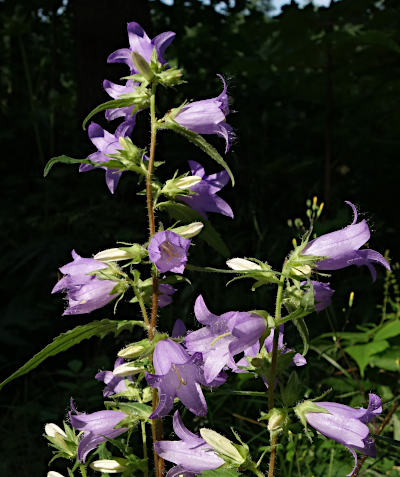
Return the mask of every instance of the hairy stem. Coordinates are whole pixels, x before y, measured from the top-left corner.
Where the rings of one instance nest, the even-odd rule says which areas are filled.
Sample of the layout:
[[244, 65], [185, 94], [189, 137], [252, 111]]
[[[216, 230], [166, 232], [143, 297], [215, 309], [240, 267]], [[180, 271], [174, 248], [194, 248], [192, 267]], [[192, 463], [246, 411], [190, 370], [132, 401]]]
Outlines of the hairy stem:
[[84, 464], [80, 464], [79, 467], [82, 477], [87, 477], [86, 468]]
[[[152, 182], [154, 166], [157, 126], [155, 102], [156, 84], [153, 82], [150, 103], [151, 133], [150, 153], [146, 178], [146, 196], [150, 239], [155, 233], [155, 222], [153, 196], [153, 189]], [[148, 337], [151, 342], [154, 338], [157, 320], [158, 300], [158, 283], [157, 270], [153, 266], [152, 273], [152, 304], [150, 320], [150, 325], [148, 331]], [[157, 419], [152, 419], [152, 426], [153, 454], [155, 471], [156, 477], [162, 477], [164, 465], [163, 460], [156, 453], [154, 449], [154, 443], [158, 440], [162, 439], [162, 431]], [[152, 389], [152, 408], [153, 412], [157, 406], [158, 400], [157, 389]]]
[[[268, 406], [269, 410], [274, 409], [274, 404], [275, 396], [274, 396], [278, 354], [279, 328], [278, 326], [274, 330], [273, 346], [272, 351], [271, 366], [270, 377], [268, 385]], [[281, 317], [281, 313], [283, 292], [285, 277], [284, 273], [282, 273], [278, 286], [276, 299], [275, 318], [276, 323]], [[276, 456], [277, 437], [276, 435], [271, 438], [271, 451], [268, 472], [268, 477], [273, 477], [274, 475]]]
[[151, 325], [150, 324], [148, 317], [147, 311], [144, 304], [143, 300], [139, 292], [139, 291], [135, 285], [133, 285], [134, 292], [139, 304], [142, 314], [144, 321], [147, 326]]

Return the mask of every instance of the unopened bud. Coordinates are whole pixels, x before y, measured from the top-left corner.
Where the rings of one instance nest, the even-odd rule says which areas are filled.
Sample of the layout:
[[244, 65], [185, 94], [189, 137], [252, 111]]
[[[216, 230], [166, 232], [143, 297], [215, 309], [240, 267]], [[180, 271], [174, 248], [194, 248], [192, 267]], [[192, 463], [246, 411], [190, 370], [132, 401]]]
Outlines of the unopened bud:
[[118, 352], [118, 356], [122, 358], [135, 358], [142, 355], [147, 354], [152, 352], [153, 346], [151, 342], [147, 338], [142, 340], [131, 344], [124, 348]]
[[150, 66], [144, 58], [140, 54], [135, 51], [131, 53], [132, 59], [132, 60], [137, 71], [149, 82], [151, 82], [155, 75]]
[[268, 428], [270, 432], [280, 432], [283, 428], [283, 427], [287, 420], [287, 412], [286, 412], [282, 409], [273, 408], [268, 414]]
[[66, 434], [60, 427], [53, 423], [49, 423], [45, 425], [45, 432], [47, 436], [52, 437], [56, 437], [57, 434], [63, 436], [61, 437], [67, 438], [67, 436]]
[[240, 271], [253, 270], [261, 270], [261, 266], [258, 264], [246, 259], [240, 258], [234, 258], [226, 261], [226, 263], [228, 267], [234, 270]]
[[104, 459], [95, 461], [90, 464], [90, 467], [94, 470], [101, 472], [110, 474], [123, 472], [128, 469], [127, 464], [128, 464], [128, 460], [120, 458], [115, 458], [111, 459]]
[[112, 249], [107, 249], [100, 252], [96, 254], [93, 258], [96, 260], [104, 262], [115, 261], [130, 259], [131, 255], [126, 251], [118, 248], [110, 248]]
[[124, 363], [113, 370], [113, 374], [116, 376], [121, 377], [125, 377], [140, 373], [141, 372], [145, 370], [143, 369], [145, 368], [136, 366], [134, 363], [131, 363], [127, 362], [129, 363]]
[[179, 189], [188, 189], [194, 185], [200, 182], [201, 182], [202, 178], [199, 176], [195, 175], [193, 176], [189, 176], [183, 177], [175, 181], [175, 186]]
[[193, 223], [183, 226], [172, 229], [173, 232], [179, 235], [184, 238], [188, 239], [192, 238], [197, 235], [201, 232], [204, 226], [205, 225], [201, 222], [193, 222]]
[[228, 463], [239, 466], [246, 460], [240, 453], [230, 440], [216, 432], [210, 429], [202, 428], [200, 430], [200, 434], [203, 439]]
[[47, 477], [64, 477], [63, 475], [55, 471], [50, 471], [47, 473]]
[[302, 278], [310, 276], [312, 271], [311, 267], [308, 265], [303, 265], [301, 266], [297, 266], [292, 268], [291, 270], [291, 274], [294, 276]]

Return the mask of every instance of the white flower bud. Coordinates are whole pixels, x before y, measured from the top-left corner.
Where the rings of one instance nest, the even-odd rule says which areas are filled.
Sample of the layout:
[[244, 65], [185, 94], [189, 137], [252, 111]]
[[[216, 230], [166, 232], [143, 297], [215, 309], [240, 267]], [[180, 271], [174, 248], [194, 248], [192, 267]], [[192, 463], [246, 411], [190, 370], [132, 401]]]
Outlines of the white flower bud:
[[311, 274], [312, 270], [310, 266], [308, 265], [303, 265], [301, 266], [297, 266], [292, 268], [291, 271], [292, 275], [302, 278], [309, 277]]
[[182, 237], [188, 239], [192, 238], [197, 235], [201, 232], [204, 226], [205, 225], [201, 222], [193, 222], [193, 223], [183, 226], [172, 229], [173, 232], [176, 233]]
[[176, 180], [174, 185], [179, 189], [188, 189], [202, 180], [202, 178], [198, 176], [187, 176]]
[[129, 462], [125, 459], [116, 458], [114, 459], [109, 459], [97, 460], [90, 464], [90, 467], [94, 470], [105, 473], [119, 473], [127, 470], [127, 466], [123, 464]]
[[61, 435], [63, 438], [67, 438], [67, 436], [66, 434], [60, 427], [53, 423], [49, 423], [45, 425], [45, 432], [47, 436], [52, 437], [56, 437], [57, 434]]
[[112, 249], [107, 249], [96, 254], [93, 258], [100, 261], [105, 262], [113, 261], [124, 260], [132, 258], [130, 254], [126, 251], [118, 248], [110, 248]]
[[113, 374], [116, 376], [121, 377], [125, 377], [140, 373], [145, 369], [141, 367], [137, 367], [134, 363], [127, 362], [129, 363], [124, 363], [113, 370]]
[[47, 473], [47, 477], [64, 477], [63, 475], [55, 471], [51, 471]]
[[134, 345], [130, 345], [125, 348], [124, 348], [118, 352], [118, 357], [125, 358], [132, 358], [136, 357], [140, 355], [144, 352], [146, 348], [144, 346], [137, 344], [132, 344]]
[[225, 460], [230, 463], [240, 465], [246, 460], [243, 457], [229, 439], [210, 429], [202, 428], [200, 432], [201, 437]]
[[242, 271], [251, 270], [261, 270], [261, 266], [258, 264], [248, 260], [241, 258], [234, 258], [226, 261], [226, 263], [228, 267], [234, 270]]

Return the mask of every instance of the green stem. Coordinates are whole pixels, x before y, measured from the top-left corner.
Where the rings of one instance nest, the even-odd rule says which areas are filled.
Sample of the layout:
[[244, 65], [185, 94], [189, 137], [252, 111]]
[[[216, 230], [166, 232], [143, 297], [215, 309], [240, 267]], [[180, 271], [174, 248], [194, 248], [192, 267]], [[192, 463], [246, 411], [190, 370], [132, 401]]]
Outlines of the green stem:
[[132, 285], [133, 287], [134, 292], [139, 304], [142, 314], [144, 321], [147, 326], [151, 325], [150, 324], [148, 317], [147, 311], [144, 304], [143, 300], [136, 285]]
[[[268, 390], [268, 406], [269, 410], [274, 409], [274, 397], [276, 373], [277, 367], [279, 332], [279, 325], [274, 330], [273, 347], [272, 351], [270, 376]], [[285, 282], [284, 265], [278, 286], [276, 299], [275, 318], [275, 322], [278, 322], [281, 317], [281, 313], [283, 293], [284, 283]], [[268, 472], [268, 477], [274, 477], [274, 473], [276, 458], [277, 437], [276, 435], [272, 437], [270, 444], [271, 446], [271, 451]]]
[[84, 464], [80, 464], [79, 467], [82, 477], [87, 477], [86, 468]]
[[141, 420], [142, 443], [143, 447], [143, 457], [146, 461], [146, 465], [143, 473], [145, 477], [148, 477], [149, 474], [148, 469], [148, 461], [147, 444], [147, 440], [145, 422]]

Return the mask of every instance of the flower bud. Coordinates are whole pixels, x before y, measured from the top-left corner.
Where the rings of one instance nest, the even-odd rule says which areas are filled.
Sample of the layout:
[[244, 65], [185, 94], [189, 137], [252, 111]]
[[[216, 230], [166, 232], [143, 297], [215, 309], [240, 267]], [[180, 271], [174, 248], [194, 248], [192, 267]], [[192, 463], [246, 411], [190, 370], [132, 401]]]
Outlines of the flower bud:
[[53, 423], [49, 423], [45, 425], [45, 432], [47, 436], [51, 437], [55, 437], [58, 435], [62, 436], [63, 438], [67, 438], [67, 436], [66, 434], [60, 427]]
[[157, 76], [160, 83], [165, 86], [170, 87], [176, 86], [185, 82], [182, 78], [182, 70], [174, 68], [170, 68], [158, 74]]
[[137, 71], [150, 83], [153, 79], [155, 75], [151, 68], [149, 64], [138, 52], [134, 51], [133, 51], [131, 55], [132, 56], [132, 60]]
[[172, 197], [186, 193], [185, 191], [189, 191], [190, 187], [191, 187], [201, 182], [202, 178], [198, 176], [194, 175], [186, 175], [177, 177], [167, 180], [163, 188], [162, 189], [162, 193]]
[[200, 431], [201, 436], [227, 463], [239, 466], [245, 462], [245, 459], [231, 441], [225, 437], [214, 431], [203, 427]]
[[258, 264], [246, 259], [242, 258], [234, 258], [226, 261], [226, 263], [228, 267], [234, 270], [240, 271], [251, 270], [261, 270], [261, 266]]
[[141, 372], [145, 370], [143, 369], [145, 368], [136, 366], [134, 363], [128, 362], [117, 367], [113, 370], [113, 374], [118, 377], [125, 377], [140, 373]]
[[101, 472], [110, 474], [123, 472], [128, 469], [127, 465], [129, 460], [121, 458], [114, 458], [112, 459], [104, 459], [95, 461], [90, 464], [90, 466], [93, 470]]
[[64, 477], [63, 475], [55, 471], [50, 471], [47, 473], [47, 477]]
[[193, 223], [183, 226], [172, 229], [173, 232], [179, 235], [184, 238], [189, 239], [199, 234], [202, 230], [204, 226], [205, 225], [201, 222], [193, 222]]
[[140, 341], [129, 345], [118, 352], [118, 356], [122, 358], [134, 358], [148, 354], [152, 352], [154, 346], [148, 339], [144, 339]]
[[193, 175], [189, 176], [188, 176], [180, 178], [176, 180], [175, 185], [178, 189], [188, 189], [194, 185], [200, 182], [201, 182], [202, 178], [196, 175], [192, 176]]
[[100, 252], [96, 254], [93, 258], [100, 261], [104, 262], [115, 261], [130, 259], [131, 257], [129, 253], [125, 250], [124, 250], [117, 248], [110, 248], [112, 249], [107, 249]]
[[287, 423], [287, 412], [282, 409], [272, 408], [267, 415], [268, 419], [268, 428], [271, 434], [276, 434], [282, 431]]
[[292, 268], [290, 272], [292, 276], [298, 277], [301, 278], [306, 278], [311, 276], [312, 268], [308, 265], [302, 265], [300, 266], [296, 266]]

